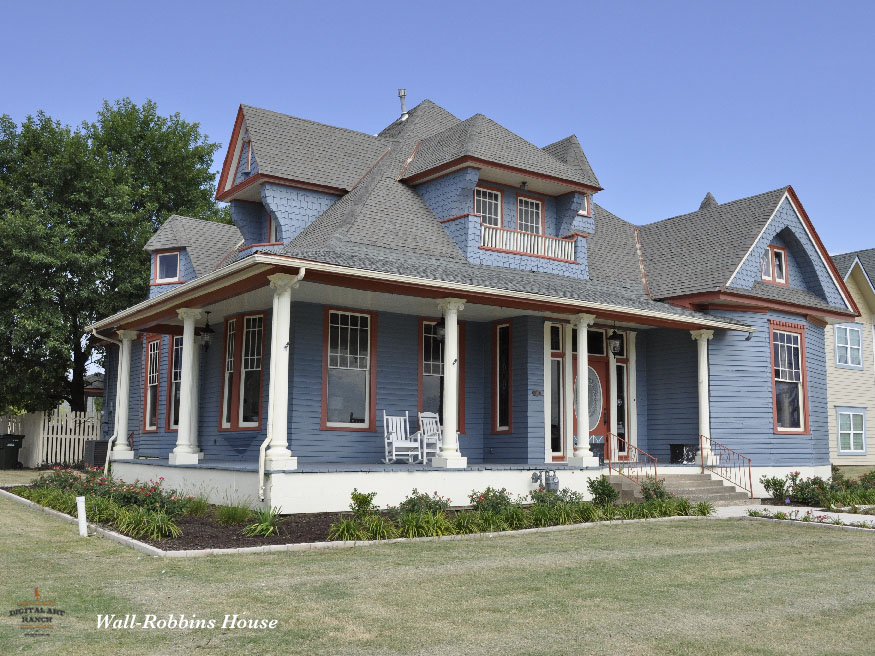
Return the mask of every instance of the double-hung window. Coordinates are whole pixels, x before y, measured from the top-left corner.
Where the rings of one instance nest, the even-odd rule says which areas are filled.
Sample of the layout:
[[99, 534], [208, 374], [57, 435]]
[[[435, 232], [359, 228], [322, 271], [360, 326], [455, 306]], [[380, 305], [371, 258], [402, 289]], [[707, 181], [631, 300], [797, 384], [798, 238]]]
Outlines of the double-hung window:
[[[419, 412], [436, 412], [443, 424], [444, 342], [436, 321], [420, 320], [420, 397]], [[458, 324], [459, 358], [457, 371], [459, 381], [457, 414], [459, 431], [465, 433], [464, 411], [465, 395], [464, 385], [465, 339], [464, 324]]]
[[373, 389], [374, 359], [372, 351], [374, 343], [374, 320], [371, 314], [329, 310], [327, 314], [326, 328], [327, 334], [324, 347], [323, 428], [339, 428], [363, 430], [374, 430], [374, 406]]
[[865, 410], [861, 408], [848, 408], [838, 407], [837, 412], [838, 436], [838, 454], [853, 454], [862, 455], [866, 453], [865, 434]]
[[174, 336], [172, 340], [171, 359], [171, 370], [169, 398], [168, 429], [178, 429], [180, 412], [181, 383], [183, 340], [183, 336]]
[[863, 369], [862, 338], [862, 327], [857, 324], [845, 324], [835, 326], [835, 336], [836, 366], [843, 368], [848, 368]]
[[804, 338], [804, 327], [782, 322], [771, 321], [772, 360], [774, 387], [774, 419], [776, 432], [806, 432], [808, 424], [805, 393], [806, 385]]
[[158, 337], [146, 341], [146, 361], [145, 374], [146, 384], [144, 406], [144, 431], [157, 431], [158, 417], [160, 373], [160, 357], [162, 338]]
[[524, 232], [538, 234], [542, 234], [542, 201], [522, 196], [518, 196], [517, 221], [517, 229]]
[[179, 277], [180, 255], [178, 250], [173, 252], [157, 253], [155, 257], [155, 267], [154, 283], [164, 283], [179, 282]]
[[256, 429], [261, 427], [264, 356], [264, 314], [241, 315], [225, 320], [225, 345], [223, 355], [222, 403], [220, 428], [227, 430], [239, 429], [244, 430]]
[[499, 191], [477, 187], [474, 192], [474, 213], [480, 215], [482, 224], [500, 228], [502, 224], [501, 218], [502, 214], [501, 209], [502, 194]]

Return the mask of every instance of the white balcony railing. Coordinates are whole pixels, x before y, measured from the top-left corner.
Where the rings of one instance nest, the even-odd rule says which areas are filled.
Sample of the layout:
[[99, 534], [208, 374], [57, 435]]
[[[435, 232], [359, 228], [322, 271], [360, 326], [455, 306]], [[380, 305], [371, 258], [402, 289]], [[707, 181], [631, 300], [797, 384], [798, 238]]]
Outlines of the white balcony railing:
[[481, 248], [503, 251], [532, 256], [575, 262], [575, 240], [555, 237], [481, 224]]

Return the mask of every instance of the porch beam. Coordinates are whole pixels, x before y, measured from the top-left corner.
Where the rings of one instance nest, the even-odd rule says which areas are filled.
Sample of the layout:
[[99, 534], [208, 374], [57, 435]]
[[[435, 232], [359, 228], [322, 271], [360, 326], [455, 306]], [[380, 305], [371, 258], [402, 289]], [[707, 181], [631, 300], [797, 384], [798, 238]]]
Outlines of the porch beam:
[[300, 277], [288, 274], [275, 274], [269, 276], [270, 286], [274, 291], [271, 333], [270, 372], [268, 399], [268, 421], [267, 426], [269, 446], [265, 454], [265, 470], [297, 469], [297, 460], [288, 446], [288, 383], [290, 336], [291, 304], [292, 290], [299, 286]]
[[126, 459], [134, 459], [134, 453], [128, 441], [128, 427], [130, 392], [130, 378], [132, 343], [137, 337], [137, 331], [121, 330], [117, 332], [121, 342], [121, 346], [119, 350], [119, 360], [116, 395], [115, 426], [116, 439], [111, 456], [111, 460]]
[[458, 313], [464, 308], [465, 300], [456, 298], [449, 298], [442, 301], [439, 306], [443, 313], [445, 328], [444, 346], [443, 413], [442, 446], [439, 454], [432, 459], [432, 466], [444, 468], [463, 468], [467, 466], [467, 458], [461, 455], [458, 446], [458, 388], [459, 384], [458, 373], [459, 355], [458, 332]]
[[583, 313], [575, 316], [571, 321], [577, 330], [577, 393], [575, 399], [577, 419], [577, 433], [573, 455], [567, 460], [570, 465], [582, 467], [596, 467], [600, 464], [598, 458], [591, 453], [589, 442], [589, 401], [588, 328], [594, 324], [596, 315]]
[[[692, 339], [697, 342], [698, 360], [698, 403], [699, 435], [710, 437], [710, 409], [708, 343], [714, 336], [714, 330], [696, 330], [691, 332]], [[699, 464], [712, 464], [713, 457], [707, 440], [700, 440], [702, 444], [702, 451], [698, 457]]]
[[184, 308], [177, 311], [178, 316], [183, 322], [183, 335], [182, 362], [180, 386], [180, 412], [176, 446], [169, 456], [170, 465], [181, 464], [197, 464], [201, 456], [197, 448], [196, 411], [194, 407], [196, 400], [195, 392], [197, 372], [195, 368], [196, 359], [195, 326], [195, 321], [201, 317], [203, 313], [198, 309]]

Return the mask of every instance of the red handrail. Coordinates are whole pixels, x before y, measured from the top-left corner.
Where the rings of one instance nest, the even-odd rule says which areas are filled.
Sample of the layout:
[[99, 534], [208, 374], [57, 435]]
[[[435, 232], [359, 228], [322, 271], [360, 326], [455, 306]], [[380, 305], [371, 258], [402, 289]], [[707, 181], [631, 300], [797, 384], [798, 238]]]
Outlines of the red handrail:
[[[708, 471], [726, 480], [749, 493], [751, 498], [754, 498], [752, 480], [751, 459], [719, 442], [705, 435], [700, 435], [700, 449], [699, 453], [702, 466], [702, 473]], [[707, 441], [710, 459], [706, 456], [705, 445]]]
[[[657, 458], [629, 442], [624, 438], [609, 432], [605, 440], [605, 460], [610, 471], [614, 471], [640, 485], [645, 477], [657, 478]], [[613, 460], [611, 447], [612, 438], [617, 440], [619, 453], [619, 443], [622, 443], [628, 456], [626, 460]]]

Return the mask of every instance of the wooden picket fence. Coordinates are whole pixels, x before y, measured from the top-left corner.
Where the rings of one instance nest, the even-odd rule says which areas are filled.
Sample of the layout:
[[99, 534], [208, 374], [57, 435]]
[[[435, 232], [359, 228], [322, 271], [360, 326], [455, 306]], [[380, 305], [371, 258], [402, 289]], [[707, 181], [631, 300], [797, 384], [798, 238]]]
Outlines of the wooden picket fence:
[[47, 465], [78, 464], [84, 459], [85, 442], [101, 438], [102, 413], [76, 412], [65, 410], [58, 410], [50, 412], [25, 414], [17, 417], [0, 417], [0, 435], [16, 434], [25, 436], [23, 447], [18, 457], [25, 467], [36, 467]]

